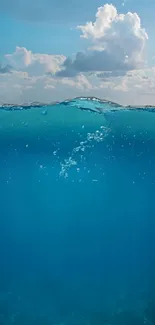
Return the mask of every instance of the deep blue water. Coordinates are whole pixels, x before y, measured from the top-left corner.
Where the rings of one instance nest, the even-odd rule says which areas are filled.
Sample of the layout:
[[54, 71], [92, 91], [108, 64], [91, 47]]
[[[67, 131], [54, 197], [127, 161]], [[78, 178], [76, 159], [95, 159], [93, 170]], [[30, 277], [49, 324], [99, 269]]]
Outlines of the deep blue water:
[[77, 100], [46, 107], [10, 108], [0, 110], [0, 279], [0, 324], [37, 325], [57, 325], [61, 324], [68, 325], [130, 325], [155, 324], [155, 164], [155, 113], [153, 109], [124, 108], [114, 105], [93, 100], [77, 99]]

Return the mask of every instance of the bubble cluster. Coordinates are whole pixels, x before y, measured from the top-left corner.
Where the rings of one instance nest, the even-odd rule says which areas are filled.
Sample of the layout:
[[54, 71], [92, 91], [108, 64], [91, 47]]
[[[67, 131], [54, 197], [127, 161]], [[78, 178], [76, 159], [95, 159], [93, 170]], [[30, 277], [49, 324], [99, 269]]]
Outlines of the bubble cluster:
[[77, 165], [77, 162], [76, 161], [71, 158], [73, 157], [69, 157], [69, 158], [64, 160], [64, 163], [61, 163], [61, 170], [59, 174], [59, 175], [64, 177], [65, 178], [69, 177], [68, 176], [68, 170], [73, 166]]
[[[60, 162], [61, 168], [59, 175], [60, 176], [62, 176], [67, 179], [69, 170], [74, 166], [78, 166], [77, 165], [80, 157], [80, 161], [82, 160], [84, 152], [89, 148], [90, 148], [95, 144], [93, 143], [98, 143], [102, 142], [109, 133], [110, 131], [110, 129], [104, 126], [101, 126], [100, 129], [92, 133], [87, 133], [86, 140], [80, 142], [78, 146], [74, 148], [73, 149], [69, 158], [65, 159], [64, 162]], [[81, 155], [77, 158], [75, 157], [78, 152]], [[76, 168], [77, 172], [79, 172], [79, 168]], [[78, 162], [77, 160], [78, 158]]]

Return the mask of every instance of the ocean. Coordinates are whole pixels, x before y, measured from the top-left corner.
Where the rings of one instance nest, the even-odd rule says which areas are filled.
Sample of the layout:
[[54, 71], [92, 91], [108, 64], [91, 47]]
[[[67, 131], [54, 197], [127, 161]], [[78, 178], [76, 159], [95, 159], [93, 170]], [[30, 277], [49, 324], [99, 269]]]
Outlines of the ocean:
[[6, 105], [0, 108], [0, 274], [0, 325], [131, 325], [155, 325], [155, 151], [155, 107], [125, 107], [95, 98], [77, 98], [75, 99], [49, 105], [36, 104], [21, 106]]

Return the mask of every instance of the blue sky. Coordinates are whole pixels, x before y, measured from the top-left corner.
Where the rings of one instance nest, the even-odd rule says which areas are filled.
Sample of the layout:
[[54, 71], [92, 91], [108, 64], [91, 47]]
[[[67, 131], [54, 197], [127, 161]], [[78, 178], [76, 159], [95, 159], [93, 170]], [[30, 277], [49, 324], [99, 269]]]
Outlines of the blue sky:
[[0, 35], [2, 42], [0, 54], [0, 88], [1, 102], [21, 103], [35, 100], [45, 101], [60, 100], [70, 97], [71, 92], [74, 96], [93, 96], [104, 97], [124, 103], [137, 103], [155, 104], [154, 88], [155, 76], [155, 47], [154, 43], [155, 29], [154, 15], [155, 9], [155, 0], [116, 0], [112, 2], [105, 2], [98, 0], [80, 1], [70, 0], [32, 0], [0, 0]]

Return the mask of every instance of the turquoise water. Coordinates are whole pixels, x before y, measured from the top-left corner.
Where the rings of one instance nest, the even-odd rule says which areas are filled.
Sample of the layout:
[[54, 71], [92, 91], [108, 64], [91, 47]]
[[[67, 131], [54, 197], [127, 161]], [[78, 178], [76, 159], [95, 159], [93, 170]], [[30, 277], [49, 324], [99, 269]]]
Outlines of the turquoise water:
[[21, 107], [6, 106], [1, 108], [0, 117], [0, 252], [0, 324], [37, 325], [63, 325], [131, 325], [155, 325], [155, 199], [155, 111], [153, 107], [143, 108], [125, 107], [91, 98], [82, 98], [46, 106], [37, 105]]

